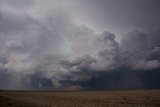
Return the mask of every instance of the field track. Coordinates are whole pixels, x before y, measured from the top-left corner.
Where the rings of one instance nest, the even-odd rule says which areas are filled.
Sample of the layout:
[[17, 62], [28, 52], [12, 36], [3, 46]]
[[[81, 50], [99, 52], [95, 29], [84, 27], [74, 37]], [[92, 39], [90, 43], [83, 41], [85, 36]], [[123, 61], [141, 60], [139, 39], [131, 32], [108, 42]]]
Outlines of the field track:
[[160, 90], [126, 90], [124, 91], [85, 91], [69, 92], [65, 92], [37, 91], [0, 91], [0, 107], [160, 107]]

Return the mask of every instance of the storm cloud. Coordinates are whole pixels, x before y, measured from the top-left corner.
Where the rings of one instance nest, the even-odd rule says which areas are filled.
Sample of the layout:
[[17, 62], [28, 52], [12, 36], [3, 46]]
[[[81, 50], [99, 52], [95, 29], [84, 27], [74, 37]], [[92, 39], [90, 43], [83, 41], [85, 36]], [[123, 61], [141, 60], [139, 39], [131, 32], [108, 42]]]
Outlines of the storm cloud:
[[[115, 3], [120, 1], [100, 0], [97, 4], [97, 1], [85, 0], [87, 1], [70, 0], [66, 1], [50, 0], [42, 1], [44, 0], [0, 0], [0, 81], [0, 88], [5, 89], [50, 89], [64, 87], [74, 87], [82, 89], [87, 87], [95, 89], [92, 85], [96, 78], [105, 78], [101, 80], [97, 79], [97, 85], [98, 81], [106, 83], [106, 87], [109, 85], [114, 88], [122, 87], [127, 87], [129, 83], [125, 83], [118, 86], [112, 85], [109, 79], [115, 75], [128, 74], [124, 80], [119, 76], [116, 81], [120, 79], [123, 81], [127, 81], [131, 75], [133, 77], [131, 81], [137, 81], [135, 87], [142, 87], [141, 79], [143, 76], [139, 77], [135, 76], [141, 72], [151, 72], [156, 71], [159, 75], [160, 63], [160, 22], [158, 18], [160, 15], [157, 14], [159, 1], [153, 0], [147, 0], [145, 7], [141, 2], [145, 0], [141, 0], [138, 8], [132, 7], [128, 7], [131, 5], [131, 1], [121, 0], [124, 5], [117, 6]], [[148, 13], [141, 14], [148, 5], [150, 10]], [[146, 17], [144, 21], [141, 21], [141, 16]], [[131, 10], [134, 10], [134, 15], [130, 15]], [[125, 6], [129, 10], [123, 12]], [[126, 21], [121, 17], [125, 15]], [[120, 8], [119, 13], [117, 17], [118, 8]], [[113, 8], [107, 4], [112, 4]], [[132, 16], [137, 16], [137, 18], [132, 18]], [[136, 0], [134, 4], [139, 3]], [[107, 16], [105, 12], [105, 10], [107, 10]], [[151, 13], [155, 10], [155, 14]], [[142, 10], [140, 12], [136, 9]], [[95, 87], [98, 89], [99, 85]]]

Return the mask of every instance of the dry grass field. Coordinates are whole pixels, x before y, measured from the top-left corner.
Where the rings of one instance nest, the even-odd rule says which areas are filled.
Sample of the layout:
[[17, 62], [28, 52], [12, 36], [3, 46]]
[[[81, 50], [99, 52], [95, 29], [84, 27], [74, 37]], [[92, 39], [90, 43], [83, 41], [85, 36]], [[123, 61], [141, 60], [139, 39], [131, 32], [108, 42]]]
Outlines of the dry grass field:
[[0, 91], [0, 107], [160, 107], [160, 90], [127, 90], [125, 91], [92, 91], [72, 92], [49, 92], [31, 91]]

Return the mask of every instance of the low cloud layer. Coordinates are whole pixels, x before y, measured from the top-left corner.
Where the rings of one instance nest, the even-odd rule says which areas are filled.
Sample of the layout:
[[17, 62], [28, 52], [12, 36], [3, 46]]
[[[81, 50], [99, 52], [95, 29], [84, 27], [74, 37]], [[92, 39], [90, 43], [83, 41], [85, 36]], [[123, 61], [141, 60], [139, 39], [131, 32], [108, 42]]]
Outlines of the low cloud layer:
[[[0, 88], [11, 89], [42, 89], [49, 88], [70, 87], [83, 89], [82, 88], [81, 84], [76, 84], [74, 83], [85, 82], [97, 77], [103, 73], [107, 72], [105, 73], [121, 70], [121, 68], [126, 68], [133, 72], [142, 71], [151, 71], [155, 70], [160, 69], [160, 31], [160, 27], [156, 28], [159, 30], [153, 30], [146, 32], [140, 29], [136, 29], [122, 36], [121, 40], [117, 41], [116, 38], [120, 36], [109, 31], [103, 31], [99, 33], [94, 29], [84, 24], [81, 25], [76, 23], [72, 18], [72, 14], [67, 11], [68, 7], [67, 3], [62, 8], [58, 7], [51, 8], [49, 4], [53, 2], [48, 0], [43, 6], [43, 1], [38, 1], [14, 0], [15, 2], [0, 0], [0, 78], [1, 82]], [[58, 1], [54, 1], [54, 2], [58, 4]], [[54, 11], [48, 11], [52, 9]], [[48, 8], [45, 6], [49, 6]]]

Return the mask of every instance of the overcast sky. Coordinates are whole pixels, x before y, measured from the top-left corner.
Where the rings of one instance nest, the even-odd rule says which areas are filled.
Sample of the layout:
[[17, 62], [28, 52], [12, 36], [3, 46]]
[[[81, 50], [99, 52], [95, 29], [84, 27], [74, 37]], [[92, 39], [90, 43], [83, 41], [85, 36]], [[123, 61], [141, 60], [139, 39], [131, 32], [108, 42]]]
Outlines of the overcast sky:
[[73, 88], [82, 89], [115, 89], [138, 88], [160, 88], [159, 80], [160, 76], [160, 6], [160, 0], [0, 0], [0, 89], [53, 89], [62, 88], [69, 89]]

